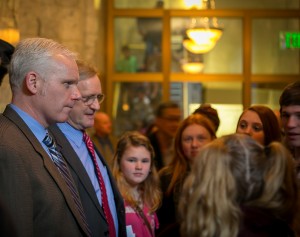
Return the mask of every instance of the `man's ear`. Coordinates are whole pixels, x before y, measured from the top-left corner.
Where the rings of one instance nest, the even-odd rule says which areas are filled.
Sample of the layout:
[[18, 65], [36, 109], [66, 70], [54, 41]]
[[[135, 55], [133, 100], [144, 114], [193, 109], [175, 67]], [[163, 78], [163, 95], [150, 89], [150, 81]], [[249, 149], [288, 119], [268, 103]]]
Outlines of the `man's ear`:
[[36, 94], [37, 92], [37, 83], [38, 77], [37, 73], [33, 72], [29, 72], [29, 74], [28, 72], [25, 78], [25, 83], [26, 87], [32, 94]]

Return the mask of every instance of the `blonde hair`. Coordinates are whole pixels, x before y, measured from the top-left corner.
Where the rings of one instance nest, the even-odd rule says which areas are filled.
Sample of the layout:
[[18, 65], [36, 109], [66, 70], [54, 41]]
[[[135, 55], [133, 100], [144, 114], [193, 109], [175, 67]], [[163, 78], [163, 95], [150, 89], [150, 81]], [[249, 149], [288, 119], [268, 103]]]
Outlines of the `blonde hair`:
[[154, 151], [152, 146], [150, 142], [147, 137], [138, 132], [131, 131], [123, 134], [119, 140], [117, 144], [116, 151], [113, 160], [113, 164], [112, 171], [117, 183], [119, 189], [122, 195], [126, 202], [130, 205], [134, 207], [138, 205], [138, 200], [136, 200], [131, 192], [131, 187], [126, 181], [121, 170], [120, 165], [121, 159], [124, 153], [128, 147], [132, 146], [137, 147], [142, 146], [146, 148], [150, 153], [151, 157], [151, 161], [150, 172], [148, 176], [145, 181], [140, 184], [139, 190], [142, 194], [142, 198], [143, 202], [147, 204], [151, 212], [155, 212], [160, 205], [161, 201], [161, 193], [160, 189], [159, 178], [154, 162]]
[[179, 212], [182, 219], [181, 230], [182, 236], [196, 237], [233, 237], [237, 236], [239, 230], [241, 214], [240, 205], [260, 207], [267, 209], [276, 216], [281, 219], [285, 218], [287, 213], [294, 213], [297, 199], [297, 191], [295, 175], [291, 158], [285, 147], [277, 142], [271, 143], [266, 149], [248, 136], [241, 134], [233, 134], [219, 138], [204, 147], [195, 162], [191, 172], [185, 181], [181, 198], [179, 204]]
[[298, 186], [296, 179], [295, 164], [291, 154], [281, 143], [277, 142], [273, 142], [268, 146], [264, 149], [269, 159], [267, 159], [265, 179], [265, 187], [262, 195], [257, 199], [251, 202], [251, 206], [252, 205], [258, 206], [269, 210], [277, 217], [286, 220], [289, 222], [293, 221], [294, 216], [297, 208]]

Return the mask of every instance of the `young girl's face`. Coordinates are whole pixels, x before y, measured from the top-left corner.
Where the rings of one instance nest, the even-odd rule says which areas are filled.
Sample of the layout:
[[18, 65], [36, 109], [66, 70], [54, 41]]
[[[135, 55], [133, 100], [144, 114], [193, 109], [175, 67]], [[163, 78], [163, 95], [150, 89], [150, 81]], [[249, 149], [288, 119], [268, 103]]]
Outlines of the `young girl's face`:
[[143, 146], [139, 146], [137, 147], [133, 146], [129, 146], [126, 150], [121, 158], [120, 163], [120, 167], [123, 174], [126, 180], [130, 185], [134, 187], [137, 186], [143, 182], [147, 177], [150, 171], [151, 163], [151, 156], [149, 151]]
[[256, 112], [249, 110], [243, 113], [238, 123], [237, 129], [236, 132], [239, 133], [246, 134], [250, 136], [255, 140], [261, 144], [264, 145], [265, 136], [263, 128], [263, 125], [261, 120]]

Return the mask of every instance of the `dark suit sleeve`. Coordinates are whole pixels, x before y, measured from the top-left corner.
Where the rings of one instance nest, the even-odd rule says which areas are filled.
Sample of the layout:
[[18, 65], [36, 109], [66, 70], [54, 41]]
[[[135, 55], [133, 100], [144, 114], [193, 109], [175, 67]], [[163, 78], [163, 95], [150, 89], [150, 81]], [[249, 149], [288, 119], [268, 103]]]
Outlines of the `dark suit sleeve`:
[[15, 237], [17, 236], [15, 224], [13, 223], [11, 214], [9, 212], [6, 207], [2, 202], [0, 199], [0, 236], [4, 236]]

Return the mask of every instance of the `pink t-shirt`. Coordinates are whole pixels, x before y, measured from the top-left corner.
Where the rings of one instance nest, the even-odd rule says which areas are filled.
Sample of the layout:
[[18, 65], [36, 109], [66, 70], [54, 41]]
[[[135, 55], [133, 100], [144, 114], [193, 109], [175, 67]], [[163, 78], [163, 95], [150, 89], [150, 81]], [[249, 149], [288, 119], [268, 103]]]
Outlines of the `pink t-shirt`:
[[125, 202], [126, 223], [127, 230], [128, 229], [130, 229], [131, 235], [131, 236], [138, 237], [153, 237], [154, 235], [154, 231], [159, 227], [158, 224], [158, 219], [155, 213], [150, 214], [149, 212], [149, 208], [145, 205], [144, 204], [143, 211], [149, 222], [152, 228], [153, 236], [150, 232], [142, 217], [130, 206]]

